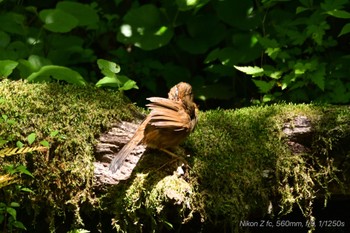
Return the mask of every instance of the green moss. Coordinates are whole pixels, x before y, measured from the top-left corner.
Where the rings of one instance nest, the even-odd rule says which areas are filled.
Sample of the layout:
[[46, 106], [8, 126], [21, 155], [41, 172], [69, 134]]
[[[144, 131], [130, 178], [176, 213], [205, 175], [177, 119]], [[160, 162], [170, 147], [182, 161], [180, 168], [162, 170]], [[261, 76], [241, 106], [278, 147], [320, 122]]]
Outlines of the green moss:
[[289, 153], [286, 148], [278, 137], [280, 129], [279, 120], [275, 117], [280, 115], [284, 111], [276, 106], [275, 107], [247, 108], [235, 111], [230, 111], [218, 110], [207, 112], [200, 117], [200, 122], [197, 130], [193, 135], [190, 140], [191, 147], [195, 148], [194, 154], [196, 154], [194, 161], [193, 173], [198, 175], [196, 179], [199, 195], [203, 195], [207, 216], [214, 222], [224, 220], [233, 224], [242, 219], [247, 219], [248, 215], [253, 211], [267, 207], [269, 199], [271, 184], [268, 179], [263, 178], [264, 171], [268, 171], [272, 169], [271, 165], [276, 164], [276, 159], [279, 154]]
[[[6, 121], [0, 121], [0, 137], [8, 142], [1, 147], [15, 147], [15, 142], [20, 141], [29, 146], [26, 138], [31, 133], [36, 133], [36, 141], [30, 146], [38, 146], [40, 141], [45, 140], [50, 141], [50, 151], [46, 154], [35, 153], [27, 156], [13, 156], [9, 158], [0, 158], [0, 163], [25, 163], [36, 178], [30, 183], [36, 193], [29, 197], [32, 202], [25, 202], [38, 212], [42, 211], [42, 207], [49, 212], [48, 216], [64, 215], [67, 210], [78, 210], [80, 203], [93, 199], [92, 185], [95, 138], [103, 131], [107, 130], [111, 123], [122, 119], [131, 120], [133, 107], [126, 109], [124, 100], [118, 92], [106, 91], [91, 86], [81, 87], [71, 85], [49, 84], [29, 84], [23, 81], [12, 82], [5, 80], [0, 83], [0, 115], [4, 114], [15, 123], [11, 124]], [[82, 224], [77, 211], [75, 211], [77, 224]], [[57, 130], [59, 134], [51, 138], [50, 133]]]
[[[118, 215], [119, 224], [123, 218], [127, 223], [136, 218], [138, 230], [159, 230], [163, 222], [170, 222], [177, 229], [185, 222], [190, 222], [191, 217], [200, 215], [199, 219], [208, 226], [223, 230], [239, 228], [239, 221], [254, 218], [261, 218], [266, 215], [271, 204], [273, 214], [282, 215], [298, 208], [304, 213], [305, 218], [313, 217], [312, 206], [316, 195], [323, 195], [327, 199], [329, 183], [337, 179], [341, 183], [337, 177], [337, 170], [332, 161], [331, 145], [338, 141], [344, 140], [349, 133], [348, 120], [349, 112], [347, 108], [326, 106], [280, 104], [263, 107], [253, 107], [234, 110], [214, 110], [206, 112], [200, 114], [198, 126], [183, 146], [191, 156], [188, 160], [191, 167], [186, 180], [173, 176], [172, 172], [177, 167], [167, 167], [168, 171], [159, 171], [160, 166], [168, 161], [163, 154], [145, 156], [136, 172], [149, 172], [143, 177], [141, 186], [139, 181], [140, 177], [136, 176], [124, 185], [131, 190], [142, 190], [142, 195], [137, 195], [137, 201], [128, 199], [132, 194], [120, 195], [118, 211], [124, 208], [129, 214], [130, 219], [126, 220], [125, 215]], [[310, 151], [302, 154], [293, 154], [288, 145], [282, 129], [285, 122], [292, 122], [296, 116], [305, 116], [310, 120], [314, 130], [311, 140]], [[183, 201], [180, 209], [165, 193], [174, 193]], [[172, 216], [166, 207], [169, 203], [172, 207]], [[326, 117], [331, 109], [335, 109], [330, 116]], [[322, 145], [320, 141], [327, 142]], [[154, 225], [151, 229], [146, 227]], [[347, 155], [343, 153], [342, 158]], [[335, 130], [334, 134], [329, 134]], [[121, 225], [116, 224], [123, 229]]]
[[[330, 145], [336, 141], [338, 136], [343, 139], [349, 134], [349, 109], [340, 107], [327, 107], [308, 105], [290, 105], [283, 104], [265, 107], [254, 107], [235, 110], [215, 110], [201, 114], [198, 127], [187, 143], [192, 148], [195, 155], [193, 168], [194, 186], [204, 202], [206, 217], [214, 224], [225, 224], [237, 227], [240, 220], [245, 220], [250, 217], [266, 215], [270, 202], [275, 204], [274, 211], [284, 214], [289, 213], [297, 204], [308, 219], [312, 216], [312, 203], [317, 194], [323, 193], [327, 196], [329, 182], [336, 179], [336, 168], [333, 164], [333, 159], [330, 155], [319, 157], [323, 150], [330, 152]], [[283, 135], [282, 128], [284, 122], [288, 122], [299, 115], [306, 116], [310, 119], [315, 130], [310, 153], [293, 155], [290, 150]], [[338, 109], [327, 117], [333, 120], [323, 118], [332, 108]], [[331, 130], [337, 129], [337, 133], [330, 135]], [[323, 146], [320, 145], [320, 140], [328, 142]], [[339, 136], [339, 131], [344, 133]]]
[[[350, 148], [346, 143], [350, 138], [350, 110], [346, 107], [283, 104], [263, 107], [253, 107], [234, 110], [214, 110], [200, 113], [198, 126], [181, 148], [175, 152], [179, 155], [191, 154], [187, 160], [189, 167], [183, 177], [179, 177], [173, 173], [177, 168], [176, 163], [167, 155], [156, 150], [146, 154], [135, 169], [131, 178], [111, 188], [99, 203], [92, 190], [92, 183], [95, 139], [101, 132], [106, 131], [111, 123], [121, 119], [128, 120], [132, 119], [133, 105], [126, 105], [121, 95], [115, 92], [101, 90], [90, 86], [84, 87], [54, 84], [28, 84], [24, 82], [1, 81], [0, 86], [0, 111], [15, 123], [0, 120], [0, 137], [8, 142], [1, 147], [15, 146], [17, 140], [26, 143], [26, 137], [31, 133], [35, 132], [37, 136], [34, 146], [42, 140], [49, 140], [51, 148], [48, 154], [34, 153], [25, 157], [21, 156], [13, 156], [9, 158], [0, 158], [0, 163], [25, 163], [36, 178], [30, 181], [30, 187], [36, 192], [28, 197], [31, 201], [26, 204], [38, 212], [46, 209], [53, 229], [55, 216], [70, 212], [75, 214], [75, 225], [82, 225], [83, 221], [79, 215], [81, 203], [90, 202], [97, 208], [102, 208], [104, 213], [114, 214], [113, 225], [117, 230], [131, 232], [148, 232], [194, 225], [202, 225], [221, 230], [233, 229], [239, 226], [239, 221], [266, 215], [271, 202], [274, 214], [285, 214], [299, 207], [307, 218], [312, 216], [312, 205], [315, 198], [321, 196], [327, 197], [331, 192], [338, 192], [343, 180], [350, 178], [348, 172]], [[282, 129], [285, 122], [292, 122], [295, 117], [300, 115], [309, 117], [314, 130], [310, 140], [309, 151], [296, 155], [291, 152]], [[56, 130], [60, 133], [56, 136], [51, 138], [50, 133]]]

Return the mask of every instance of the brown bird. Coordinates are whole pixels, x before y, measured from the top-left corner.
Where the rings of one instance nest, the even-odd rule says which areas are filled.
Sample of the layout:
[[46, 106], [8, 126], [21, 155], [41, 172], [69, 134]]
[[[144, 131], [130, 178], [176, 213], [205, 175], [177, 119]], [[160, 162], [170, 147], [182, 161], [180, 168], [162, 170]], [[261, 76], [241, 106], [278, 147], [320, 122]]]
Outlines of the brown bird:
[[109, 169], [114, 173], [121, 167], [127, 157], [137, 145], [141, 143], [146, 145], [147, 147], [159, 149], [173, 156], [178, 157], [174, 154], [166, 149], [177, 146], [194, 130], [197, 120], [197, 113], [198, 109], [193, 100], [192, 86], [187, 83], [181, 81], [180, 83], [171, 88], [168, 94], [168, 98], [154, 97], [147, 98], [151, 103], [147, 105], [151, 112], [140, 125], [131, 139], [119, 152], [117, 156], [111, 162]]

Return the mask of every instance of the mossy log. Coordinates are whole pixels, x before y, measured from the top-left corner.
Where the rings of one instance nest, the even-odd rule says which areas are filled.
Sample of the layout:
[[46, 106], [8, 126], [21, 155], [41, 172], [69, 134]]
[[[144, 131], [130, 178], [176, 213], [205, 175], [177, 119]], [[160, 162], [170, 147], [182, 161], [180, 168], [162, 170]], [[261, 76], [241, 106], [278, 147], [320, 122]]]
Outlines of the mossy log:
[[[28, 218], [35, 219], [36, 232], [46, 227], [53, 232], [60, 229], [84, 228], [93, 232], [97, 230], [107, 232], [116, 230], [130, 232], [168, 231], [172, 229], [195, 232], [230, 231], [240, 231], [240, 221], [278, 216], [300, 209], [307, 220], [313, 220], [313, 204], [316, 199], [326, 199], [339, 194], [349, 196], [350, 190], [344, 184], [349, 175], [350, 110], [348, 106], [302, 105], [282, 104], [260, 107], [251, 107], [233, 110], [213, 110], [200, 113], [198, 127], [175, 152], [185, 157], [188, 164], [182, 164], [158, 150], [147, 150], [128, 160], [136, 167], [130, 168], [128, 176], [115, 182], [114, 178], [106, 175], [101, 179], [101, 171], [107, 168], [109, 161], [127, 141], [141, 118], [138, 109], [132, 105], [120, 94], [95, 88], [90, 86], [83, 87], [55, 84], [30, 84], [23, 82], [5, 81], [0, 82], [0, 114], [7, 116], [0, 121], [0, 138], [6, 141], [0, 148], [13, 147], [18, 140], [25, 142], [28, 135], [35, 131], [37, 138], [34, 146], [45, 140], [51, 143], [46, 155], [39, 152], [24, 156], [0, 157], [0, 164], [25, 164], [34, 175], [34, 179], [22, 179], [20, 183], [33, 189], [35, 193], [21, 197], [23, 209], [31, 210]], [[51, 138], [50, 132], [58, 130], [59, 134]], [[14, 123], [9, 124], [7, 119], [13, 119]], [[45, 220], [50, 224], [42, 224]]]

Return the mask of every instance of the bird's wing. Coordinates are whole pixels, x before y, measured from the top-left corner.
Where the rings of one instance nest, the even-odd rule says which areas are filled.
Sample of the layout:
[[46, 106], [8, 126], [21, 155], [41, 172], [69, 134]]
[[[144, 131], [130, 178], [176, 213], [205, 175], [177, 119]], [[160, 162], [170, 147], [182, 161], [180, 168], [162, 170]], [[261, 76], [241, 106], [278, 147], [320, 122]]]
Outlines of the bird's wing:
[[164, 98], [152, 97], [147, 99], [151, 101], [147, 106], [152, 110], [150, 114], [150, 120], [149, 124], [158, 128], [163, 128], [170, 129], [176, 131], [188, 130], [190, 126], [189, 123], [191, 121], [190, 116], [186, 113], [181, 101], [176, 101]]

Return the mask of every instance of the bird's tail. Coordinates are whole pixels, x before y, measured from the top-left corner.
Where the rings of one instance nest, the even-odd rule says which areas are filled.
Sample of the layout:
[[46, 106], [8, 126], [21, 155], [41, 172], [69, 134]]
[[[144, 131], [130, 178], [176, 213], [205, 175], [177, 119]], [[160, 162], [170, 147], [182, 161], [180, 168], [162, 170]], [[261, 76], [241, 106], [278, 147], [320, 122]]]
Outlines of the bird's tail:
[[114, 158], [110, 164], [109, 169], [112, 173], [115, 173], [124, 163], [127, 157], [135, 148], [138, 144], [142, 141], [143, 137], [144, 126], [146, 122], [144, 121], [138, 128], [136, 132], [129, 142], [126, 144], [124, 146], [118, 153], [116, 157]]

